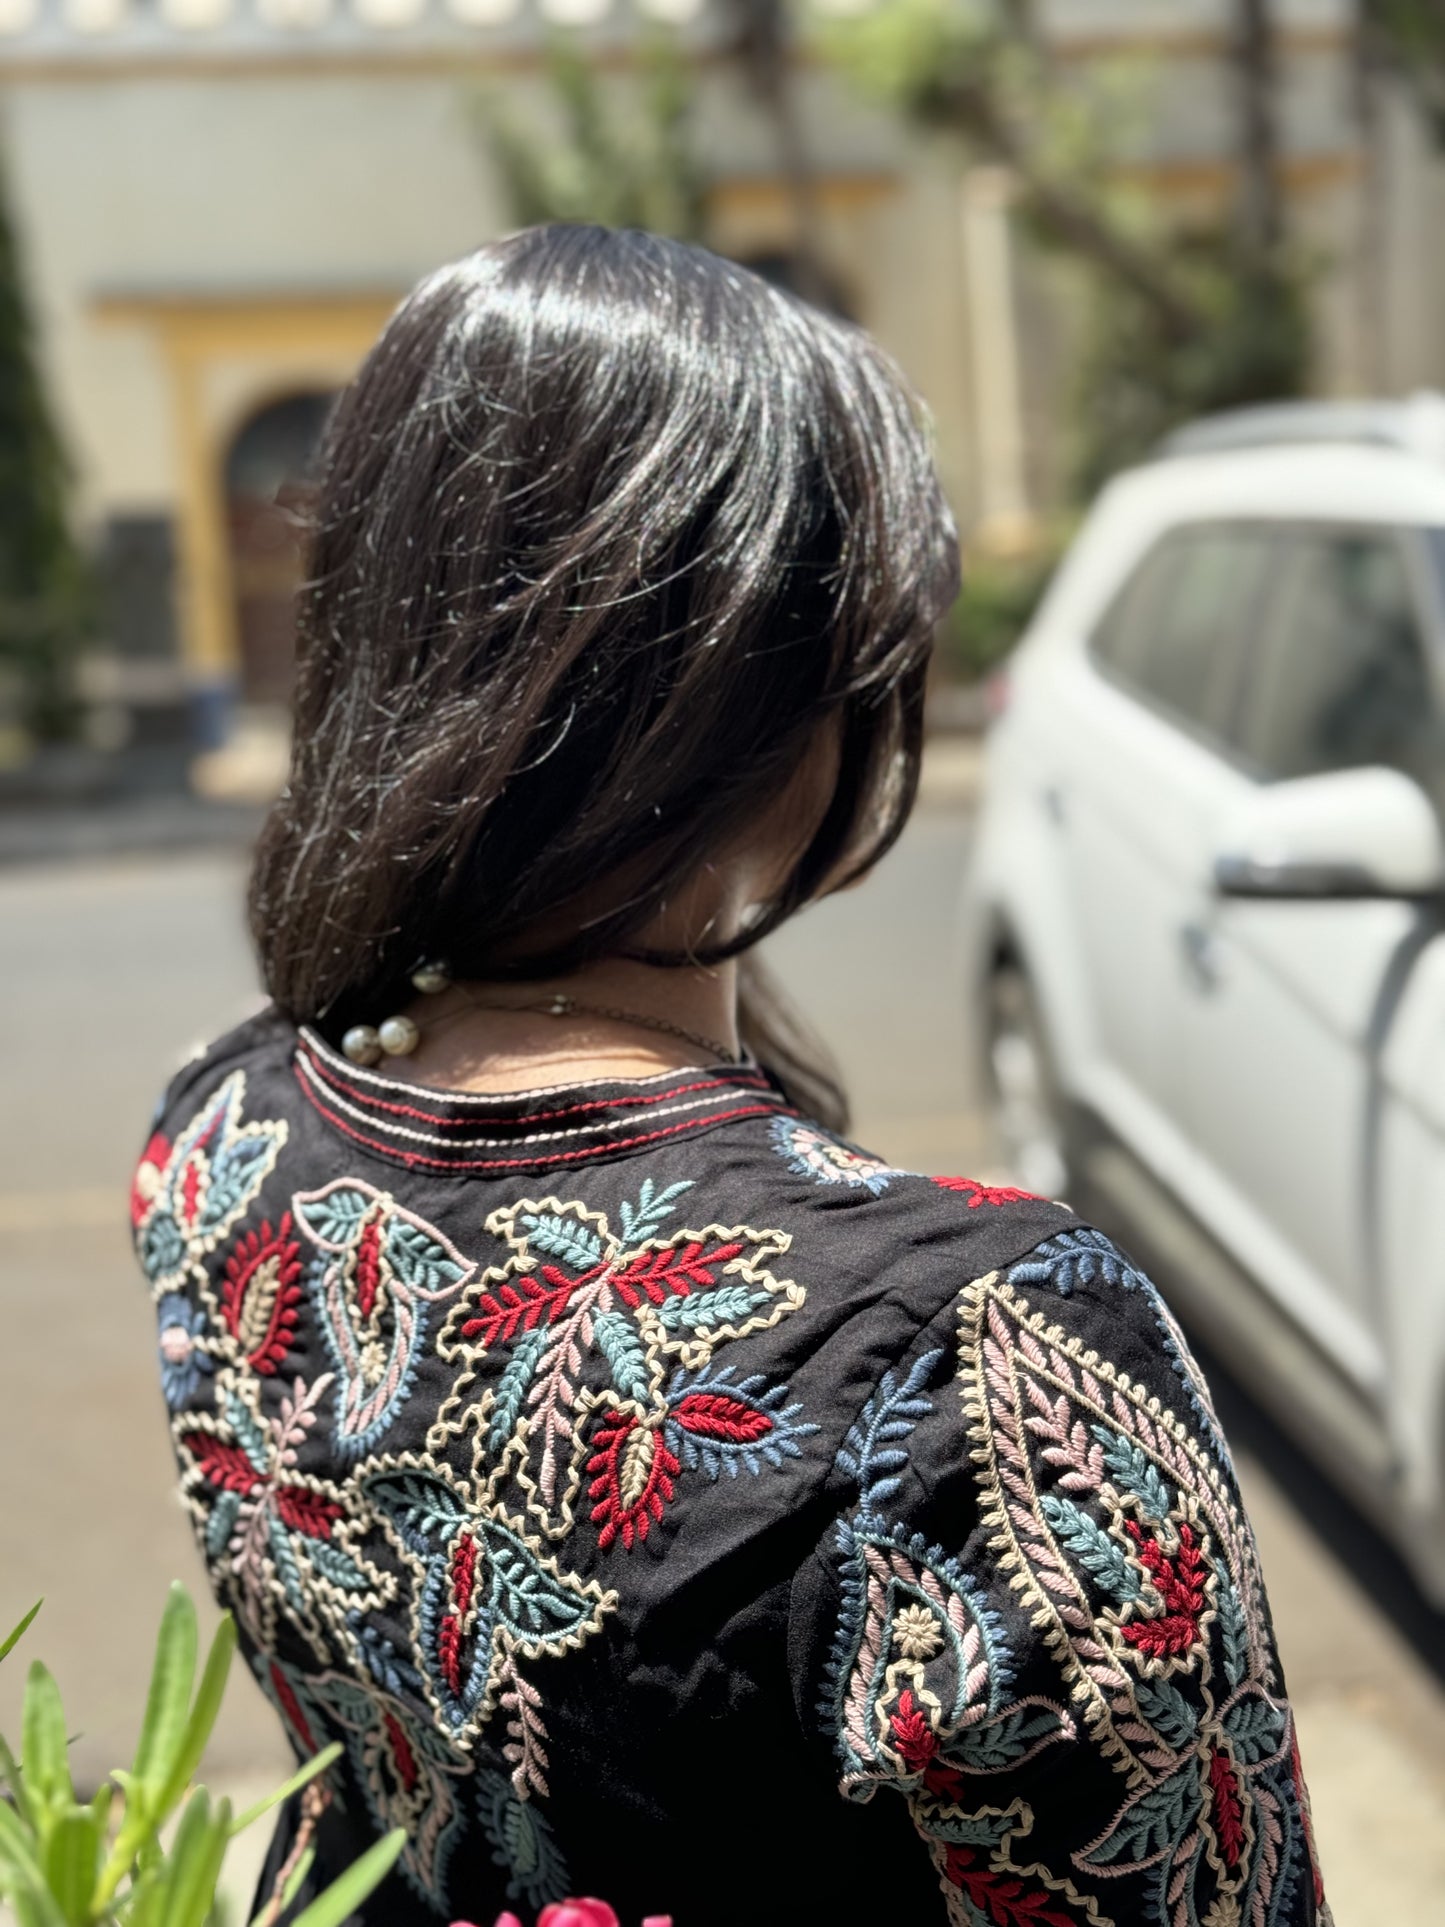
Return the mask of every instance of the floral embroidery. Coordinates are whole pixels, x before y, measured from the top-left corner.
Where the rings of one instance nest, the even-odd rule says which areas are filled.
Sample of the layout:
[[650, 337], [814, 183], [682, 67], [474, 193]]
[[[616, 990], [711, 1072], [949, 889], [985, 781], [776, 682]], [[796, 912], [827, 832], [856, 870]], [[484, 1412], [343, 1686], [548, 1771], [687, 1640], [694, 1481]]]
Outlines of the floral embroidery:
[[813, 1179], [816, 1183], [866, 1189], [874, 1196], [880, 1195], [895, 1177], [909, 1175], [870, 1154], [860, 1151], [798, 1118], [776, 1116], [769, 1126], [773, 1147], [797, 1175]]
[[994, 1186], [963, 1176], [934, 1176], [931, 1180], [937, 1187], [966, 1195], [970, 1210], [985, 1206], [994, 1207], [1022, 1201], [1031, 1202], [1041, 1201], [1036, 1194], [1010, 1186]]
[[176, 1289], [185, 1281], [189, 1268], [210, 1253], [241, 1217], [268, 1176], [287, 1137], [285, 1121], [241, 1121], [246, 1075], [237, 1070], [213, 1094], [169, 1149], [163, 1137], [153, 1137], [136, 1172], [132, 1193], [134, 1229], [141, 1262], [157, 1294]]
[[822, 1707], [843, 1767], [841, 1792], [864, 1802], [883, 1784], [902, 1790], [942, 1876], [953, 1922], [1057, 1923], [1069, 1927], [1099, 1918], [1068, 1882], [1011, 1859], [1010, 1842], [1028, 1831], [1033, 1814], [1021, 1801], [1004, 1813], [970, 1810], [969, 1780], [1020, 1767], [1049, 1747], [1075, 1739], [1076, 1727], [1067, 1708], [1039, 1696], [1014, 1697], [1012, 1659], [1001, 1620], [977, 1583], [941, 1550], [888, 1520], [886, 1509], [899, 1492], [908, 1460], [906, 1441], [935, 1407], [921, 1389], [943, 1355], [936, 1349], [919, 1358], [905, 1377], [887, 1374], [846, 1437], [837, 1467], [857, 1484], [861, 1506], [836, 1532], [843, 1605]]
[[239, 1237], [225, 1260], [220, 1293], [220, 1318], [246, 1365], [265, 1377], [279, 1371], [292, 1344], [302, 1296], [299, 1281], [302, 1269], [299, 1246], [292, 1235], [292, 1216], [288, 1210], [274, 1231], [269, 1221]]
[[478, 1774], [478, 1817], [493, 1852], [493, 1861], [507, 1874], [507, 1898], [523, 1902], [530, 1908], [540, 1908], [567, 1895], [571, 1884], [566, 1862], [546, 1820], [535, 1804], [519, 1798], [511, 1781], [501, 1773], [483, 1771]]
[[214, 1370], [214, 1364], [204, 1348], [205, 1319], [203, 1312], [181, 1293], [171, 1292], [160, 1298], [157, 1307], [159, 1360], [163, 1394], [173, 1412], [193, 1397], [203, 1382]]
[[[704, 1374], [718, 1344], [767, 1328], [803, 1303], [803, 1289], [766, 1269], [789, 1245], [787, 1234], [716, 1225], [655, 1236], [689, 1184], [657, 1192], [648, 1180], [636, 1202], [622, 1205], [615, 1235], [603, 1214], [553, 1198], [524, 1202], [491, 1214], [486, 1229], [509, 1244], [513, 1257], [465, 1289], [438, 1341], [439, 1354], [462, 1367], [428, 1441], [433, 1452], [470, 1424], [477, 1424], [494, 1481], [513, 1477], [525, 1492], [528, 1512], [550, 1538], [569, 1534], [583, 1477], [603, 1549], [619, 1538], [626, 1550], [644, 1539], [668, 1502], [683, 1463], [697, 1463], [713, 1477], [725, 1467], [777, 1465], [802, 1435], [794, 1414], [777, 1411], [781, 1393], [678, 1381], [664, 1391], [667, 1366]], [[479, 1361], [505, 1347], [508, 1360], [494, 1386], [476, 1401], [471, 1393]]]
[[[406, 1454], [360, 1466], [355, 1481], [418, 1582], [412, 1594], [412, 1636], [426, 1696], [442, 1732], [456, 1745], [469, 1745], [489, 1719], [501, 1694], [520, 1695], [512, 1714], [521, 1731], [510, 1737], [522, 1747], [541, 1739], [540, 1703], [530, 1689], [522, 1690], [516, 1662], [574, 1649], [599, 1630], [617, 1595], [564, 1571], [520, 1522], [487, 1494], [479, 1498], [446, 1464], [424, 1455]], [[533, 1792], [546, 1791], [536, 1751], [524, 1764], [523, 1785]]]
[[434, 1228], [396, 1203], [390, 1195], [358, 1179], [344, 1177], [312, 1193], [297, 1193], [292, 1206], [298, 1225], [317, 1249], [306, 1281], [338, 1381], [334, 1442], [342, 1456], [359, 1456], [381, 1439], [409, 1393], [425, 1334], [430, 1307], [451, 1297], [476, 1269]]
[[1188, 1429], [1081, 1341], [1050, 1325], [1007, 1285], [990, 1278], [965, 1289], [961, 1313], [961, 1381], [991, 1550], [1060, 1664], [1091, 1740], [1125, 1780], [1125, 1796], [1106, 1829], [1072, 1856], [1076, 1867], [1096, 1879], [1133, 1881], [1142, 1916], [1168, 1927], [1207, 1927], [1225, 1920], [1265, 1927], [1284, 1919], [1300, 1881], [1316, 1879], [1293, 1760], [1291, 1715], [1278, 1687], [1254, 1545], [1228, 1483]]
[[246, 1630], [264, 1650], [274, 1647], [279, 1605], [324, 1662], [332, 1651], [331, 1631], [358, 1611], [377, 1607], [390, 1593], [383, 1576], [364, 1565], [347, 1541], [355, 1534], [347, 1495], [340, 1487], [298, 1470], [299, 1450], [317, 1419], [330, 1374], [307, 1386], [298, 1378], [273, 1418], [262, 1418], [258, 1379], [227, 1376], [214, 1414], [187, 1415], [176, 1421], [175, 1438], [183, 1469], [183, 1490], [199, 1529], [211, 1570]]

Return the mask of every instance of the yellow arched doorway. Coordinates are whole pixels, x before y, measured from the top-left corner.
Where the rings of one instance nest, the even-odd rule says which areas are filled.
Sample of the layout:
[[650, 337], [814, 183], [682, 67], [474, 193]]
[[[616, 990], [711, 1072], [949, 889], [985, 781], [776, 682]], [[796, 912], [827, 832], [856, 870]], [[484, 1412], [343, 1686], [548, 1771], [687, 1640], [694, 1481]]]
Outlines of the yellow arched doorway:
[[240, 698], [249, 703], [280, 704], [289, 700], [293, 675], [295, 606], [304, 566], [305, 530], [316, 452], [334, 396], [329, 390], [307, 389], [272, 400], [247, 416], [231, 438], [223, 465], [226, 519]]

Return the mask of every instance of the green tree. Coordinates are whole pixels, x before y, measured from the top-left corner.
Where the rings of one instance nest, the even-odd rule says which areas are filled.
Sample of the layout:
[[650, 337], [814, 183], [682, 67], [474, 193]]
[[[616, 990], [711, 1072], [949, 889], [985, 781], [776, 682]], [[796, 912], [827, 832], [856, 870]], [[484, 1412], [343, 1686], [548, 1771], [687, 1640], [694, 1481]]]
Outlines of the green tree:
[[77, 712], [73, 683], [74, 661], [84, 630], [88, 602], [85, 572], [67, 515], [68, 464], [48, 406], [37, 361], [33, 328], [24, 289], [22, 263], [3, 176], [0, 172], [0, 665], [17, 684], [21, 723], [32, 736], [45, 741], [71, 732]]
[[508, 198], [513, 219], [519, 227], [554, 221], [597, 222], [610, 227], [639, 227], [683, 239], [701, 240], [705, 229], [705, 193], [693, 137], [694, 83], [672, 39], [659, 32], [642, 39], [636, 72], [622, 82], [624, 94], [613, 95], [587, 54], [568, 38], [556, 37], [546, 51], [546, 74], [561, 123], [555, 135], [521, 123], [510, 105], [494, 95], [482, 95], [478, 109], [483, 136]]
[[1170, 428], [1198, 413], [1301, 393], [1308, 379], [1311, 347], [1307, 272], [1287, 230], [1278, 168], [1277, 73], [1269, 0], [1237, 0], [1232, 62], [1237, 106], [1237, 189], [1227, 217], [1213, 224], [1170, 224], [1142, 195], [1121, 185], [1120, 104], [1111, 89], [1092, 80], [1082, 64], [1055, 60], [1029, 0], [889, 0], [868, 16], [832, 30], [827, 41], [846, 68], [918, 128], [954, 139], [970, 154], [1005, 166], [1015, 182], [1018, 213], [1035, 240], [1079, 264], [1089, 293], [1089, 322], [1079, 381], [1076, 486], [1087, 494], [1111, 471], [1145, 453]]

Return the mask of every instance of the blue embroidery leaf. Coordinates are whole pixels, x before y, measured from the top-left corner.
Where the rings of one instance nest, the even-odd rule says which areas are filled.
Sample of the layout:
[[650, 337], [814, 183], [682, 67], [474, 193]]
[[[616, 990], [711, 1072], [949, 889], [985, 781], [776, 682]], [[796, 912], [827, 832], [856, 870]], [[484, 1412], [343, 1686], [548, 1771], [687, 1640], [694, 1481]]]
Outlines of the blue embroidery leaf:
[[515, 1428], [526, 1392], [531, 1383], [541, 1359], [552, 1340], [551, 1330], [544, 1323], [515, 1345], [496, 1388], [486, 1440], [486, 1451], [494, 1460], [504, 1450]]
[[1013, 1285], [1045, 1284], [1058, 1291], [1061, 1296], [1069, 1296], [1077, 1286], [1091, 1284], [1097, 1279], [1112, 1287], [1131, 1291], [1146, 1282], [1105, 1234], [1088, 1227], [1063, 1231], [1038, 1246], [1028, 1257], [1008, 1269], [1008, 1282]]
[[1183, 1750], [1194, 1741], [1198, 1725], [1197, 1711], [1169, 1680], [1143, 1677], [1135, 1683], [1135, 1696], [1140, 1711], [1168, 1746], [1175, 1751]]
[[1151, 1786], [1120, 1813], [1112, 1827], [1092, 1849], [1075, 1857], [1081, 1865], [1100, 1867], [1111, 1865], [1137, 1866], [1172, 1851], [1191, 1823], [1199, 1802], [1199, 1773], [1197, 1760], [1190, 1758], [1167, 1777]]
[[207, 1556], [213, 1560], [218, 1560], [227, 1548], [234, 1530], [241, 1503], [241, 1495], [234, 1491], [223, 1491], [218, 1497], [207, 1522], [204, 1542]]
[[1169, 1517], [1171, 1501], [1169, 1491], [1157, 1468], [1138, 1442], [1128, 1440], [1107, 1426], [1095, 1423], [1091, 1429], [1103, 1448], [1103, 1464], [1113, 1482], [1138, 1498], [1146, 1515], [1157, 1522], [1163, 1522]]
[[1242, 1684], [1247, 1668], [1247, 1630], [1242, 1604], [1233, 1583], [1221, 1572], [1218, 1593], [1218, 1613], [1223, 1645], [1224, 1671], [1232, 1688]]
[[1034, 1706], [1017, 1708], [988, 1723], [965, 1729], [948, 1749], [948, 1757], [980, 1772], [1004, 1771], [1029, 1753], [1044, 1739], [1064, 1733], [1063, 1721], [1055, 1708]]
[[619, 1216], [622, 1237], [630, 1243], [651, 1235], [666, 1218], [672, 1215], [677, 1200], [694, 1185], [692, 1180], [680, 1180], [658, 1192], [651, 1177], [643, 1180], [636, 1206], [626, 1201], [621, 1206]]
[[152, 1282], [176, 1272], [184, 1262], [186, 1251], [185, 1240], [176, 1221], [169, 1211], [158, 1209], [144, 1228], [140, 1254], [143, 1267]]
[[478, 1774], [478, 1812], [483, 1830], [493, 1850], [493, 1862], [508, 1875], [507, 1898], [525, 1903], [529, 1909], [538, 1909], [565, 1896], [571, 1884], [566, 1862], [544, 1817], [530, 1802], [521, 1801], [507, 1776], [487, 1769]]
[[240, 1213], [260, 1187], [274, 1162], [279, 1146], [273, 1132], [247, 1128], [223, 1144], [212, 1162], [211, 1173], [197, 1218], [196, 1230], [203, 1235], [212, 1232]]
[[367, 1590], [370, 1580], [357, 1562], [341, 1548], [325, 1540], [312, 1540], [307, 1543], [307, 1552], [310, 1562], [319, 1574], [343, 1592], [360, 1592]]
[[363, 1218], [376, 1201], [372, 1193], [359, 1187], [342, 1184], [328, 1189], [322, 1196], [309, 1198], [298, 1195], [293, 1200], [293, 1212], [321, 1242], [344, 1248], [354, 1239]]
[[469, 1267], [456, 1261], [446, 1248], [419, 1226], [398, 1215], [389, 1218], [386, 1235], [386, 1256], [398, 1278], [413, 1289], [435, 1293], [455, 1284], [468, 1274]]
[[517, 1640], [548, 1648], [582, 1632], [594, 1619], [597, 1603], [573, 1579], [550, 1572], [522, 1538], [494, 1519], [484, 1519], [477, 1522], [486, 1548], [490, 1612]]
[[566, 1263], [579, 1272], [589, 1270], [601, 1261], [604, 1254], [603, 1240], [595, 1228], [579, 1219], [550, 1213], [542, 1214], [528, 1213], [522, 1217], [530, 1246]]
[[1223, 1724], [1241, 1763], [1247, 1767], [1257, 1765], [1280, 1751], [1285, 1742], [1285, 1718], [1281, 1709], [1263, 1696], [1249, 1694], [1236, 1702], [1225, 1714]]
[[1074, 1564], [1081, 1568], [1104, 1592], [1120, 1602], [1131, 1601], [1139, 1596], [1141, 1585], [1138, 1573], [1128, 1561], [1123, 1550], [1094, 1519], [1069, 1499], [1050, 1493], [1041, 1496], [1040, 1509], [1051, 1530], [1068, 1552]]
[[625, 1396], [644, 1403], [649, 1399], [650, 1376], [645, 1348], [631, 1319], [620, 1313], [611, 1312], [597, 1316], [593, 1322], [594, 1334], [611, 1370], [614, 1382]]
[[458, 1495], [442, 1480], [424, 1472], [406, 1471], [374, 1475], [363, 1483], [369, 1500], [392, 1521], [406, 1546], [418, 1553], [426, 1556], [446, 1548], [457, 1528], [468, 1522], [468, 1514]]
[[901, 1443], [910, 1437], [918, 1422], [932, 1413], [933, 1404], [920, 1390], [944, 1352], [938, 1347], [917, 1359], [900, 1385], [896, 1372], [888, 1371], [850, 1429], [835, 1463], [857, 1482], [865, 1511], [876, 1512], [897, 1493], [908, 1459]]
[[657, 1310], [657, 1315], [664, 1328], [670, 1331], [687, 1330], [702, 1334], [724, 1325], [741, 1323], [766, 1304], [770, 1295], [766, 1287], [735, 1283], [701, 1293], [667, 1298]]

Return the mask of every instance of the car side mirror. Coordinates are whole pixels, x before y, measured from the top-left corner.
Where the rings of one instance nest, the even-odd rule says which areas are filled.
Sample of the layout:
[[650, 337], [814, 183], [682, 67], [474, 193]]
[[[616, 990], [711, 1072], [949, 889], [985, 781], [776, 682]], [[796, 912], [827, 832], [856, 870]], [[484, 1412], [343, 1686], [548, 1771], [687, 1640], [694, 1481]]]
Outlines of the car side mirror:
[[1416, 782], [1393, 769], [1370, 767], [1287, 781], [1259, 788], [1227, 823], [1214, 866], [1215, 885], [1222, 894], [1235, 897], [1312, 899], [1433, 896], [1445, 891], [1445, 844], [1434, 807]]

